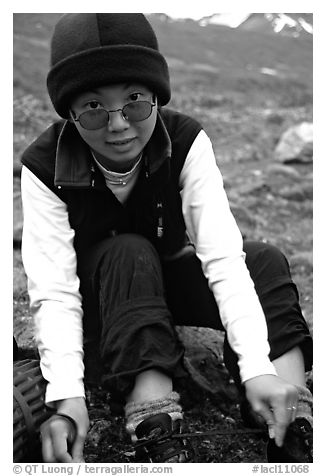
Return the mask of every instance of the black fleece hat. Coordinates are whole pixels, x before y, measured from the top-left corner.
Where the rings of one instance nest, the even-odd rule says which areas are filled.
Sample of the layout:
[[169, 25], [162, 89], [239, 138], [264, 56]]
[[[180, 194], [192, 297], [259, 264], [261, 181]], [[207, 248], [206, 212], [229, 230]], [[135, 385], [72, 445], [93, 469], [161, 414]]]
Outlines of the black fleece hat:
[[55, 109], [61, 117], [68, 118], [71, 100], [77, 94], [93, 88], [121, 82], [138, 82], [143, 84], [156, 94], [160, 105], [164, 105], [170, 101], [170, 88], [168, 67], [166, 61], [159, 51], [156, 36], [150, 24], [144, 15], [139, 13], [73, 13], [63, 15], [56, 25], [52, 38], [51, 49], [51, 67], [47, 79], [48, 92]]

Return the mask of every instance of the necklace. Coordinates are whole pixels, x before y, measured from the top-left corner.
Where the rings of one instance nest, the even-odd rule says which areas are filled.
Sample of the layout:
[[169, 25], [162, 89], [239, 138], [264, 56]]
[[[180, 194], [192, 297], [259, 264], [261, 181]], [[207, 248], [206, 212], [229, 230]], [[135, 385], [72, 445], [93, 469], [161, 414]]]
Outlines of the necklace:
[[93, 152], [92, 153], [93, 157], [103, 174], [107, 183], [111, 185], [120, 186], [124, 186], [128, 184], [128, 183], [136, 173], [139, 166], [142, 158], [142, 153], [137, 161], [134, 165], [131, 170], [123, 173], [111, 171], [98, 162]]

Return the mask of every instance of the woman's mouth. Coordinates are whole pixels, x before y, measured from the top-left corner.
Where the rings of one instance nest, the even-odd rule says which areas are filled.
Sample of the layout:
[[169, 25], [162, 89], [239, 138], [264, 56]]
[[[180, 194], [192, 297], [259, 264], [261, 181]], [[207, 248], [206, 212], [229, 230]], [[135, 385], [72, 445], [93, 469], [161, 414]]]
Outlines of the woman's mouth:
[[117, 146], [121, 146], [129, 144], [135, 140], [135, 138], [130, 138], [128, 139], [119, 140], [113, 141], [108, 141], [106, 142], [110, 145]]

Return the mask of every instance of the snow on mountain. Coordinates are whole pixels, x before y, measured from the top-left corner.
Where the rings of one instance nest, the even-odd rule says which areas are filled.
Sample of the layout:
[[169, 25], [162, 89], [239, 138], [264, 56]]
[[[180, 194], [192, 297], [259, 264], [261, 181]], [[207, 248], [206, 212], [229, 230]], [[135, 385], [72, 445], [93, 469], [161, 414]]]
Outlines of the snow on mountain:
[[313, 34], [312, 18], [312, 14], [304, 14], [292, 13], [288, 14], [282, 13], [254, 13], [250, 14], [246, 13], [231, 13], [229, 14], [222, 13], [204, 17], [198, 21], [201, 26], [214, 25], [221, 25], [228, 26], [232, 28], [239, 28], [247, 30], [267, 32], [297, 37], [302, 34]]
[[240, 25], [241, 29], [268, 31], [279, 34], [296, 37], [303, 33], [309, 34], [313, 34], [312, 15], [307, 14], [281, 13], [265, 13], [263, 14], [253, 14]]
[[228, 26], [232, 28], [237, 28], [252, 14], [248, 13], [233, 12], [235, 13], [218, 13], [208, 16], [201, 18], [198, 22], [200, 26], [215, 25], [221, 25]]
[[214, 13], [200, 18], [196, 17], [189, 12], [188, 15], [184, 14], [183, 15], [167, 13], [156, 13], [151, 15], [163, 22], [194, 22], [203, 27], [210, 26], [221, 26], [250, 31], [255, 31], [263, 33], [278, 34], [284, 36], [296, 37], [304, 35], [313, 35], [313, 13], [247, 13], [243, 12], [223, 13]]

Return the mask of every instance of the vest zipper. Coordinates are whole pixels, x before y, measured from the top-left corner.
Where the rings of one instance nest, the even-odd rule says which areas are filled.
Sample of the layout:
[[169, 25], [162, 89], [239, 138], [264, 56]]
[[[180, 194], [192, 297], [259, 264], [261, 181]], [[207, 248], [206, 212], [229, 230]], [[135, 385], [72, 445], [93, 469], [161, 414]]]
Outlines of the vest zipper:
[[94, 187], [95, 183], [94, 172], [95, 174], [95, 168], [93, 164], [91, 166], [91, 187]]
[[163, 205], [160, 199], [157, 203], [157, 212], [158, 216], [157, 231], [157, 236], [160, 240], [163, 236], [164, 231], [163, 228]]
[[148, 158], [146, 154], [144, 158], [145, 168], [145, 175], [146, 179], [149, 179], [149, 173]]

